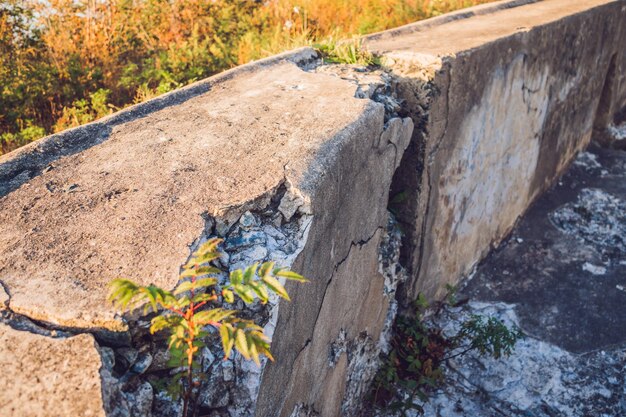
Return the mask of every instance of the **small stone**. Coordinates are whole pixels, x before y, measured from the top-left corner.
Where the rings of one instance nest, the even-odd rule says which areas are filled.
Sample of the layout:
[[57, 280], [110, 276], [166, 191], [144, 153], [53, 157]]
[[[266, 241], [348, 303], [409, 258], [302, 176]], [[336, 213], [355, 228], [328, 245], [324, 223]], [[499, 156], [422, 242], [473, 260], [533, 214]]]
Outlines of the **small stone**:
[[116, 353], [126, 362], [126, 366], [130, 367], [130, 366], [134, 364], [137, 359], [139, 353], [137, 349], [127, 347], [123, 347], [116, 350]]
[[233, 362], [229, 360], [227, 361], [222, 362], [223, 379], [226, 383], [227, 382], [234, 380], [234, 369]]
[[229, 225], [221, 219], [216, 219], [215, 225], [215, 229], [218, 236], [222, 237], [226, 236], [230, 229], [230, 225]]
[[110, 371], [114, 369], [115, 363], [115, 353], [113, 349], [105, 346], [103, 346], [99, 348], [99, 350], [103, 366]]
[[242, 229], [247, 230], [257, 225], [257, 221], [255, 216], [249, 211], [246, 211], [241, 217], [239, 220], [239, 225], [240, 225]]
[[152, 355], [146, 352], [139, 355], [136, 362], [133, 365], [131, 369], [132, 372], [138, 374], [143, 374], [150, 366], [153, 360]]
[[606, 274], [606, 268], [602, 266], [597, 266], [592, 264], [588, 262], [585, 262], [582, 267], [583, 270], [589, 272], [594, 275], [602, 275]]
[[77, 184], [71, 184], [66, 187], [64, 191], [69, 193], [76, 192], [79, 187], [79, 185]]
[[201, 355], [203, 366], [205, 371], [207, 371], [215, 361], [215, 357], [211, 351], [208, 347], [204, 347], [201, 351]]
[[153, 393], [153, 389], [150, 383], [144, 382], [133, 392], [125, 394], [127, 400], [131, 407], [131, 416], [150, 416], [154, 397]]
[[233, 235], [226, 239], [225, 244], [225, 248], [228, 250], [250, 247], [256, 245], [264, 245], [266, 242], [266, 238], [265, 234], [259, 231], [245, 231]]
[[199, 402], [204, 407], [214, 409], [228, 406], [230, 399], [230, 394], [228, 389], [228, 385], [223, 383], [220, 372], [214, 371], [208, 375], [208, 380], [206, 384], [204, 384], [199, 396]]
[[152, 362], [150, 366], [150, 370], [151, 372], [169, 369], [168, 362], [170, 358], [169, 351], [165, 350], [160, 350], [154, 354]]
[[286, 221], [290, 220], [299, 208], [305, 204], [305, 200], [303, 196], [300, 191], [293, 186], [290, 181], [286, 181], [287, 190], [282, 198], [280, 203], [278, 209], [283, 215]]

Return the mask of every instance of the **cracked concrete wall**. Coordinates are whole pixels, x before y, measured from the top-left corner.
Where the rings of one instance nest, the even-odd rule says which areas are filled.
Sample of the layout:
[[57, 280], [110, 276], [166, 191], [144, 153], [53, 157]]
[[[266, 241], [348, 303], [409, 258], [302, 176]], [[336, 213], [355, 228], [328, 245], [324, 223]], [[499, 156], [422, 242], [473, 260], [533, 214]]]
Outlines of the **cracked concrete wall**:
[[[259, 369], [236, 356], [232, 361], [221, 362], [219, 343], [201, 352], [211, 367], [211, 387], [201, 394], [203, 410], [237, 416], [266, 415], [264, 407], [288, 416], [297, 403], [307, 403], [328, 415], [338, 414], [344, 403], [344, 391], [362, 392], [373, 372], [364, 373], [359, 364], [368, 361], [353, 352], [358, 343], [367, 344], [367, 357], [376, 359], [381, 349], [377, 343], [383, 328], [387, 329], [393, 297], [379, 268], [379, 247], [387, 226], [387, 202], [391, 179], [410, 140], [413, 124], [390, 113], [385, 105], [365, 97], [380, 98], [388, 80], [373, 74], [365, 86], [352, 79], [306, 70], [314, 53], [310, 50], [288, 57], [302, 66], [277, 58], [202, 82], [189, 92], [166, 97], [96, 123], [41, 140], [0, 160], [2, 179], [0, 203], [0, 279], [5, 310], [1, 321], [20, 331], [65, 339], [88, 332], [96, 336], [100, 361], [89, 356], [90, 366], [100, 369], [100, 376], [84, 375], [103, 394], [85, 401], [110, 416], [145, 415], [177, 415], [181, 405], [156, 391], [150, 383], [165, 372], [166, 355], [163, 338], [149, 336], [147, 320], [131, 315], [118, 316], [106, 299], [108, 281], [123, 276], [142, 283], [171, 288], [177, 284], [179, 270], [197, 244], [214, 235], [224, 237], [225, 256], [219, 262], [226, 271], [257, 261], [274, 260], [307, 276], [312, 283], [289, 288], [292, 304], [271, 302], [268, 309], [251, 307], [274, 340], [272, 350], [277, 362]], [[340, 333], [345, 334], [347, 346], [337, 364], [330, 363], [328, 352]], [[17, 403], [15, 415], [28, 415], [27, 404]], [[73, 380], [55, 379], [52, 384], [60, 389]], [[46, 401], [63, 401], [53, 389]], [[72, 372], [78, 371], [80, 364], [69, 362]], [[96, 128], [107, 132], [103, 137], [93, 133]], [[34, 360], [27, 355], [19, 359], [26, 363]], [[9, 348], [0, 345], [0, 356]], [[352, 373], [363, 376], [349, 380]], [[62, 352], [54, 357], [62, 361]]]
[[576, 154], [590, 142], [595, 123], [605, 129], [623, 107], [626, 7], [622, 1], [590, 0], [586, 1], [546, 0], [509, 9], [510, 2], [496, 3], [490, 13], [426, 28], [421, 24], [372, 36], [366, 43], [368, 49], [383, 55], [396, 75], [402, 78], [406, 87], [399, 97], [406, 100], [404, 113], [413, 117], [416, 127], [413, 139], [394, 181], [392, 194], [407, 193], [407, 201], [398, 207], [399, 219], [408, 231], [402, 258], [414, 276], [405, 289], [405, 297], [411, 299], [422, 291], [430, 297], [440, 297], [446, 292], [445, 284], [454, 284], [507, 235], [519, 217], [535, 199], [555, 181]]
[[[97, 346], [82, 347], [91, 360], [88, 387], [102, 390], [103, 398], [93, 394], [89, 405], [95, 414], [153, 416], [176, 415], [180, 406], [152, 388], [149, 375], [165, 371], [163, 341], [146, 336], [146, 322], [133, 316], [119, 317], [105, 301], [107, 283], [118, 275], [171, 288], [177, 284], [179, 269], [198, 243], [214, 235], [226, 238], [220, 266], [228, 271], [254, 261], [277, 260], [312, 280], [308, 285], [288, 285], [292, 303], [274, 300], [267, 308], [250, 308], [274, 340], [272, 349], [277, 361], [256, 369], [239, 358], [219, 362], [220, 346], [204, 349], [212, 387], [201, 394], [203, 410], [214, 415], [278, 417], [355, 415], [388, 341], [390, 325], [399, 307], [395, 289], [402, 283], [405, 300], [423, 292], [434, 297], [469, 271], [489, 249], [505, 236], [528, 205], [558, 177], [574, 155], [590, 141], [594, 129], [618, 120], [626, 97], [624, 56], [626, 7], [623, 1], [513, 0], [477, 7], [370, 37], [366, 46], [385, 57], [388, 68], [378, 69], [323, 65], [312, 49], [304, 49], [233, 70], [79, 128], [56, 134], [0, 158], [0, 300], [4, 306], [0, 321], [47, 344], [51, 338], [86, 341], [94, 333]], [[62, 394], [49, 389], [51, 404]], [[80, 364], [66, 362], [71, 375]], [[72, 379], [54, 381], [61, 389]], [[25, 405], [13, 414], [29, 415]], [[393, 216], [398, 219], [405, 234], [400, 233]], [[0, 392], [0, 405], [8, 398]]]

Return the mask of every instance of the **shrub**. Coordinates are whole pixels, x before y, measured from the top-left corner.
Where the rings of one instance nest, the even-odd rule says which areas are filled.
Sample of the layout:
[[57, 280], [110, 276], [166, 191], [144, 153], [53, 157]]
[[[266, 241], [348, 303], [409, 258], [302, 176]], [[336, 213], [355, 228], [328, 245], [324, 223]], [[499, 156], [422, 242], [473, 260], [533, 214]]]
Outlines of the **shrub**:
[[143, 315], [148, 314], [149, 310], [161, 313], [152, 318], [150, 332], [167, 331], [169, 335], [170, 366], [185, 369], [173, 375], [169, 391], [182, 393], [183, 400], [183, 417], [187, 417], [190, 405], [196, 401], [194, 388], [200, 385], [199, 365], [195, 359], [198, 352], [205, 345], [205, 341], [209, 335], [208, 328], [218, 329], [226, 359], [230, 356], [233, 348], [245, 358], [259, 364], [261, 355], [273, 360], [270, 350], [270, 342], [259, 325], [250, 320], [245, 320], [237, 317], [237, 310], [223, 308], [225, 303], [232, 304], [237, 296], [247, 304], [257, 301], [268, 303], [271, 292], [289, 301], [288, 293], [277, 278], [306, 282], [305, 278], [294, 272], [281, 268], [275, 268], [273, 262], [266, 262], [260, 265], [255, 264], [243, 270], [233, 270], [218, 294], [218, 280], [214, 277], [222, 272], [210, 263], [220, 257], [217, 247], [222, 240], [214, 238], [201, 245], [182, 269], [178, 286], [171, 292], [152, 285], [142, 286], [126, 279], [112, 280], [109, 298], [119, 309], [128, 311], [143, 305]]

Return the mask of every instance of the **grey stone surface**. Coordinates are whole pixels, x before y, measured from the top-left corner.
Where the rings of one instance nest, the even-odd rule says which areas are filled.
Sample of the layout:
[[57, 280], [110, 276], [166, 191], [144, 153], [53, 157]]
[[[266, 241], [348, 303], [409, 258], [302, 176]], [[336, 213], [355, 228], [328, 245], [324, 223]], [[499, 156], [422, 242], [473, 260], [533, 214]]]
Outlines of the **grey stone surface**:
[[626, 291], [626, 269], [624, 239], [626, 191], [626, 152], [595, 147], [580, 154], [556, 186], [541, 197], [516, 226], [510, 238], [488, 256], [462, 288], [462, 294], [472, 301], [461, 307], [447, 307], [431, 319], [433, 325], [443, 328], [447, 335], [455, 334], [461, 321], [473, 314], [497, 317], [507, 324], [520, 326], [527, 335], [511, 356], [495, 360], [472, 353], [447, 361], [445, 383], [431, 393], [429, 401], [424, 406], [425, 416], [450, 417], [475, 416], [552, 417], [621, 416], [626, 413]]
[[[507, 416], [514, 417], [617, 417], [626, 414], [626, 398], [624, 372], [626, 365], [626, 350], [624, 346], [577, 355], [548, 342], [529, 336], [517, 344], [513, 355], [496, 360], [471, 353], [449, 361], [446, 366], [446, 380], [444, 385], [432, 393], [428, 402], [424, 406], [424, 417], [463, 417], [470, 416], [493, 417]], [[446, 309], [435, 321], [449, 331], [470, 314], [476, 314], [497, 317], [509, 325], [521, 323], [514, 311], [519, 310], [520, 304], [471, 302], [462, 308]]]
[[[288, 285], [292, 304], [274, 299], [264, 307], [253, 306], [244, 313], [260, 319], [272, 341], [276, 362], [257, 367], [237, 356], [221, 362], [219, 347], [212, 346], [202, 353], [215, 385], [201, 394], [203, 411], [212, 416], [331, 416], [356, 414], [359, 400], [378, 365], [378, 354], [388, 348], [389, 327], [398, 309], [397, 286], [406, 299], [421, 291], [437, 297], [445, 283], [456, 281], [505, 236], [530, 203], [553, 182], [592, 135], [619, 135], [620, 109], [626, 102], [625, 72], [626, 8], [622, 2], [603, 0], [529, 2], [520, 0], [482, 6], [370, 37], [367, 46], [384, 54], [389, 68], [374, 70], [357, 66], [321, 65], [310, 48], [242, 67], [116, 114], [93, 124], [48, 137], [0, 158], [0, 306], [3, 321], [31, 333], [44, 347], [71, 332], [93, 332], [101, 343], [132, 348], [137, 355], [115, 354], [103, 347], [102, 397], [94, 396], [89, 406], [101, 404], [108, 416], [147, 415], [164, 416], [179, 413], [181, 404], [147, 388], [150, 378], [166, 373], [161, 339], [147, 337], [147, 322], [119, 316], [105, 301], [108, 281], [120, 276], [169, 288], [177, 283], [179, 269], [196, 245], [215, 235], [226, 239], [220, 265], [228, 271], [256, 261], [277, 260], [312, 280], [308, 285]], [[596, 244], [601, 231], [622, 230], [590, 218], [582, 232], [577, 214], [602, 207], [619, 207], [613, 191], [595, 192], [589, 207], [575, 199], [556, 216], [563, 230]], [[613, 241], [594, 258], [586, 258], [576, 269], [594, 279], [611, 275], [620, 262], [606, 264]], [[387, 229], [390, 187], [393, 213], [401, 220], [406, 236], [400, 248], [398, 230]], [[56, 392], [49, 392], [42, 401], [56, 401]], [[91, 348], [80, 345], [81, 354], [90, 355]], [[603, 141], [617, 147], [617, 138]]]
[[312, 194], [321, 175], [333, 166], [335, 153], [351, 138], [354, 127], [382, 110], [372, 102], [353, 98], [355, 86], [334, 77], [305, 73], [293, 64], [286, 63], [238, 76], [176, 106], [168, 107], [116, 126], [107, 140], [73, 155], [52, 162], [52, 169], [32, 179], [0, 200], [0, 279], [10, 294], [12, 310], [35, 319], [66, 327], [122, 330], [126, 328], [105, 300], [108, 281], [119, 276], [171, 288], [176, 284], [179, 266], [186, 261], [192, 244], [204, 232], [206, 215], [219, 216], [231, 207], [250, 206], [270, 195], [287, 180], [307, 194]]

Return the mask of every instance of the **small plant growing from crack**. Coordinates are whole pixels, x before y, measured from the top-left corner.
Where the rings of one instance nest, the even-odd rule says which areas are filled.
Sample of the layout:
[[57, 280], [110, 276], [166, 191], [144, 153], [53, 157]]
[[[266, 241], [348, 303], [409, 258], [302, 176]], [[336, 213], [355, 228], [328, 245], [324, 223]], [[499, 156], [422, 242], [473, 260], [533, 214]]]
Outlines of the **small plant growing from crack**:
[[261, 355], [273, 360], [270, 350], [270, 341], [264, 334], [262, 328], [254, 322], [236, 317], [238, 311], [220, 307], [225, 303], [233, 304], [237, 296], [248, 305], [258, 299], [263, 304], [268, 303], [271, 292], [289, 301], [289, 295], [278, 278], [303, 282], [308, 281], [300, 275], [285, 268], [275, 268], [273, 262], [266, 262], [260, 265], [255, 263], [244, 270], [239, 269], [230, 272], [229, 280], [221, 289], [220, 294], [216, 292], [218, 281], [214, 276], [223, 272], [209, 263], [222, 256], [217, 248], [222, 239], [213, 238], [202, 244], [183, 267], [178, 286], [171, 292], [153, 285], [141, 286], [129, 280], [120, 278], [112, 281], [109, 298], [120, 310], [129, 311], [143, 305], [143, 314], [148, 315], [150, 308], [155, 313], [162, 312], [151, 319], [150, 332], [167, 331], [169, 335], [170, 366], [184, 369], [174, 375], [170, 386], [183, 397], [183, 417], [191, 416], [190, 409], [196, 402], [195, 388], [199, 386], [203, 376], [199, 374], [196, 354], [205, 345], [204, 340], [209, 336], [208, 327], [218, 329], [226, 360], [235, 348], [246, 360], [252, 360], [259, 366]]
[[339, 41], [330, 38], [321, 43], [313, 45], [321, 54], [324, 63], [339, 64], [350, 64], [366, 66], [380, 66], [381, 62], [380, 57], [364, 49], [362, 44], [362, 40], [358, 39]]
[[[497, 318], [473, 315], [461, 323], [459, 331], [454, 335], [449, 337], [444, 335], [441, 329], [431, 327], [425, 323], [423, 313], [430, 306], [422, 293], [414, 303], [410, 314], [398, 316], [394, 325], [390, 352], [376, 376], [371, 391], [371, 401], [374, 408], [386, 409], [393, 412], [401, 412], [404, 416], [408, 410], [414, 410], [419, 414], [423, 414], [422, 404], [428, 400], [427, 392], [441, 383], [444, 377], [443, 362], [476, 350], [482, 355], [489, 355], [497, 359], [503, 356], [508, 356], [514, 351], [515, 343], [525, 336], [517, 326], [509, 328]], [[456, 288], [448, 287], [449, 293], [445, 304], [456, 305]], [[440, 303], [438, 312], [445, 303]]]

